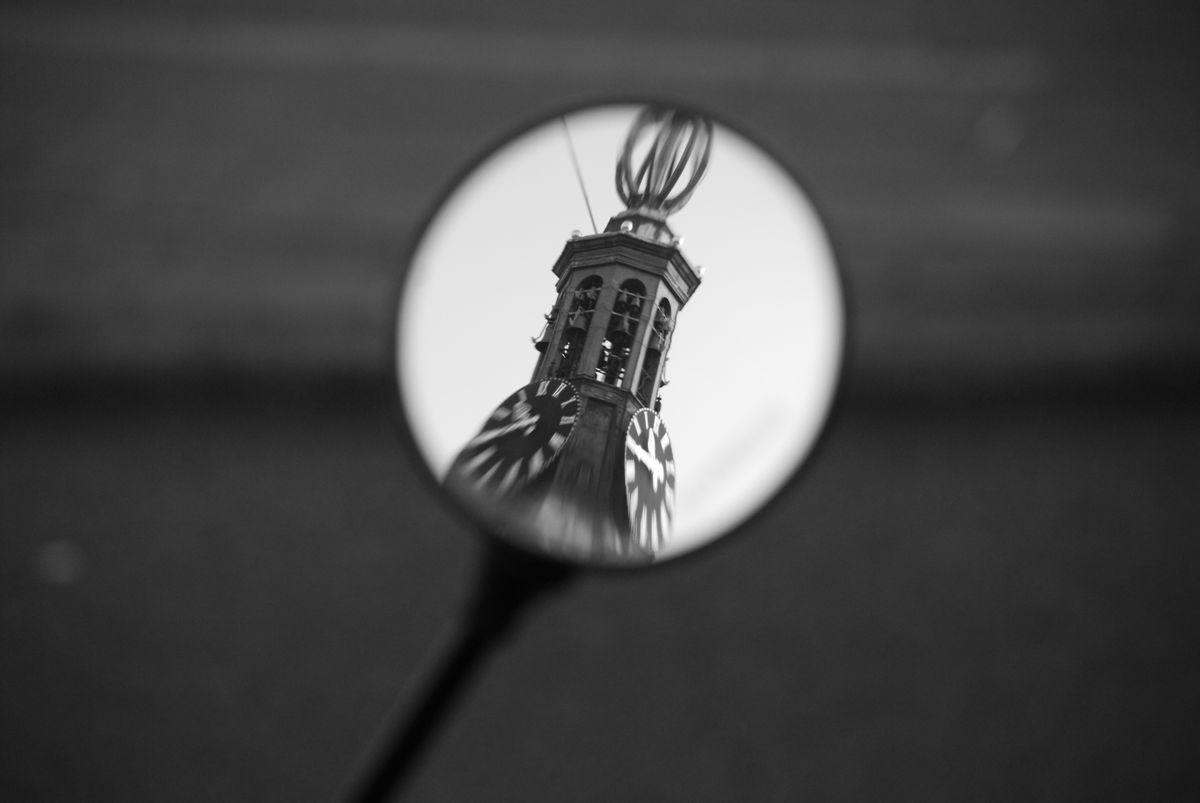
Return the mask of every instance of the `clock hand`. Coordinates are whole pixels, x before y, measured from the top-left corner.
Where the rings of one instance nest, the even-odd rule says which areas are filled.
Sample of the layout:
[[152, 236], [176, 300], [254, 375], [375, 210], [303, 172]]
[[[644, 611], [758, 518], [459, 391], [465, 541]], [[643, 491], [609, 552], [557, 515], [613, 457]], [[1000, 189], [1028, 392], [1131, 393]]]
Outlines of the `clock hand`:
[[664, 468], [661, 462], [656, 455], [643, 448], [643, 454], [645, 454], [649, 461], [648, 467], [652, 475], [653, 487], [656, 491], [662, 483], [664, 475]]
[[664, 472], [664, 468], [661, 462], [635, 440], [631, 442], [631, 449], [651, 474], [654, 489], [656, 490], [663, 481]]
[[502, 435], [515, 430], [524, 428], [527, 434], [537, 423], [539, 419], [538, 413], [533, 413], [508, 425], [499, 430], [495, 437]]
[[537, 424], [539, 417], [537, 412], [499, 428], [482, 432], [466, 445], [472, 447], [482, 445], [518, 429], [526, 428], [526, 433]]

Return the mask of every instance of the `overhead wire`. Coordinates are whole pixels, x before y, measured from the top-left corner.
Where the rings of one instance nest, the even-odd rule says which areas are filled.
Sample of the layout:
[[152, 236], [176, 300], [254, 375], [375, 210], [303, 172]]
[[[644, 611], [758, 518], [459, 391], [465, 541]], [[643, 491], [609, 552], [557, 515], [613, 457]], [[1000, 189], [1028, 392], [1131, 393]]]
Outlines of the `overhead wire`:
[[572, 163], [588, 213], [593, 229], [593, 233], [598, 233], [598, 230], [580, 167], [579, 163], [565, 115], [560, 117]]

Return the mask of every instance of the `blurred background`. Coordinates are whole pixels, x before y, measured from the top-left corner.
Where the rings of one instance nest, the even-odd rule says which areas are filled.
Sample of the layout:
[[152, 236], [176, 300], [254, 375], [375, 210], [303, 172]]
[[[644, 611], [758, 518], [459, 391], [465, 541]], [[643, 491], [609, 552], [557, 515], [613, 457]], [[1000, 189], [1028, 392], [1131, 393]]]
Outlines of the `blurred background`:
[[411, 789], [415, 800], [952, 800], [1195, 799], [1200, 687], [1198, 533], [1200, 308], [1200, 74], [1195, 13], [1186, 3], [1041, 0], [604, 3], [586, 9], [530, 0], [495, 3], [251, 2], [54, 2], [0, 5], [0, 796], [7, 800], [329, 800], [466, 595], [479, 544], [431, 492], [396, 434], [387, 353], [397, 272], [436, 196], [496, 137], [566, 104], [644, 91], [704, 105], [741, 124], [800, 174], [825, 215], [843, 264], [854, 319], [843, 395], [817, 457], [791, 490], [735, 538], [697, 557], [644, 575], [591, 577], [537, 609], [468, 695]]

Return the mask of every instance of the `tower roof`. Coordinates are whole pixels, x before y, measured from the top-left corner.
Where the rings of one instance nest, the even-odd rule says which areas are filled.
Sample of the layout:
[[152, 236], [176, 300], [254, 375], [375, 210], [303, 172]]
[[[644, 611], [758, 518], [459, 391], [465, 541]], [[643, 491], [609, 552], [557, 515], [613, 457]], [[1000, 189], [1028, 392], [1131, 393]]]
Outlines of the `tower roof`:
[[[624, 213], [614, 217], [606, 231], [598, 234], [576, 236], [567, 241], [552, 269], [558, 279], [557, 288], [560, 292], [566, 285], [569, 273], [577, 269], [585, 269], [617, 264], [640, 271], [663, 276], [683, 305], [701, 283], [701, 271], [684, 256], [676, 240], [670, 236], [666, 240], [621, 228], [619, 222], [632, 222], [637, 216]], [[661, 225], [669, 233], [664, 220]]]

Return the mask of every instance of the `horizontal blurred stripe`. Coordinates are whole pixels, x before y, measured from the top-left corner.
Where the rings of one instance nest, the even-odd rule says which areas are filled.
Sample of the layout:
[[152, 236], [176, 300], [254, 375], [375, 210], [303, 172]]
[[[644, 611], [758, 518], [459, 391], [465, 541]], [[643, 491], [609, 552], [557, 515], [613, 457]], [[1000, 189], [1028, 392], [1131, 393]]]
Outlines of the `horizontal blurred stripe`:
[[1049, 79], [1047, 65], [1033, 53], [1024, 50], [964, 51], [907, 45], [871, 45], [800, 40], [787, 45], [773, 42], [687, 39], [669, 36], [639, 38], [578, 32], [549, 34], [522, 30], [487, 32], [396, 25], [308, 24], [293, 22], [182, 22], [165, 18], [116, 18], [86, 14], [36, 14], [0, 12], [0, 44], [8, 48], [96, 56], [134, 56], [175, 61], [239, 62], [271, 66], [306, 67], [348, 66], [374, 68], [539, 76], [551, 71], [562, 77], [672, 80], [685, 82], [847, 88], [861, 87], [978, 93], [1034, 91]]
[[[704, 99], [761, 135], [804, 178], [830, 228], [850, 286], [857, 381], [909, 386], [1012, 382], [1050, 375], [1072, 382], [1139, 368], [1175, 375], [1200, 362], [1198, 254], [1200, 166], [1187, 90], [1196, 79], [1169, 68], [1178, 54], [1140, 45], [1102, 59], [1094, 49], [989, 39], [988, 46], [925, 46], [912, 37], [881, 43], [860, 39], [689, 38], [672, 31], [630, 39], [579, 28], [566, 33], [390, 21], [378, 23], [9, 12], [0, 12], [0, 55], [6, 70], [0, 115], [0, 371], [7, 377], [190, 368], [239, 372], [374, 370], [385, 360], [396, 271], [430, 206], [463, 165], [512, 126], [588, 93], [635, 85]], [[1143, 85], [1113, 77], [1158, 75]]]

